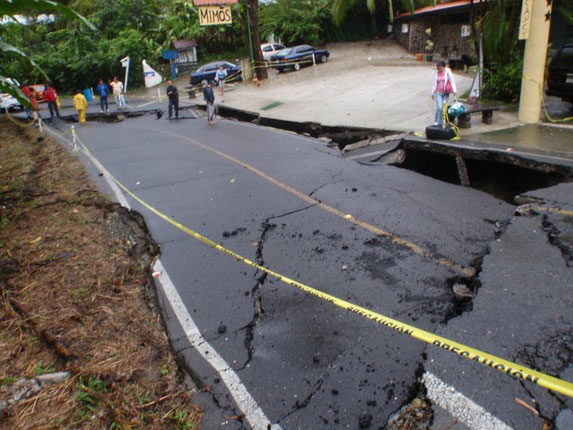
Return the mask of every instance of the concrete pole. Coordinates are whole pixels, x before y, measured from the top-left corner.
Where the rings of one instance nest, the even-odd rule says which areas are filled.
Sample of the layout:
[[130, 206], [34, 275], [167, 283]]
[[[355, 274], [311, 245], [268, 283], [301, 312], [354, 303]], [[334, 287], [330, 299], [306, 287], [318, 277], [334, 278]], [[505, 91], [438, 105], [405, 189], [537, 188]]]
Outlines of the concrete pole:
[[520, 101], [518, 119], [522, 122], [528, 124], [538, 123], [540, 116], [545, 66], [551, 17], [551, 1], [549, 6], [547, 0], [531, 0], [531, 19], [529, 32], [529, 36], [526, 42], [524, 60]]

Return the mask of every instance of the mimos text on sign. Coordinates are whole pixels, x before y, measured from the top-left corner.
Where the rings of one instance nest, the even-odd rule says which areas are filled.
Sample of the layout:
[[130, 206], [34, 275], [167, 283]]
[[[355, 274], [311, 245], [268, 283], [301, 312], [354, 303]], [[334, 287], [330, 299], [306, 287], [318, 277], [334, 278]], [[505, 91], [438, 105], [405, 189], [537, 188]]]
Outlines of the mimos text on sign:
[[210, 6], [206, 7], [200, 7], [199, 9], [200, 25], [204, 26], [208, 25], [231, 24], [232, 20], [231, 10], [229, 6]]

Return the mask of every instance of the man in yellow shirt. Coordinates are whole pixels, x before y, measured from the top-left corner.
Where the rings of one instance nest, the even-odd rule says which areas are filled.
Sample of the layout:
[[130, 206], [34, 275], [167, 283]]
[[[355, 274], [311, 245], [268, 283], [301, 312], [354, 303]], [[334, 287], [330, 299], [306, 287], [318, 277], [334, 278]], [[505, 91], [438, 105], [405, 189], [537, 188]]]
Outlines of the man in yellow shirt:
[[87, 101], [83, 94], [82, 94], [80, 90], [77, 90], [73, 98], [73, 103], [74, 107], [78, 112], [79, 120], [80, 124], [84, 124], [86, 122], [85, 117], [85, 111], [88, 105]]

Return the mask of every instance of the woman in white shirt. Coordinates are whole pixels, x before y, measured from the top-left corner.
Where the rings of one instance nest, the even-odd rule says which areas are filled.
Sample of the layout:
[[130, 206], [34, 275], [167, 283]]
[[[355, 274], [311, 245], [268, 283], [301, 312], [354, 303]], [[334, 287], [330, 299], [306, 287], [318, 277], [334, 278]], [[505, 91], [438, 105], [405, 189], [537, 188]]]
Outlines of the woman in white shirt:
[[436, 103], [436, 108], [434, 121], [434, 125], [443, 125], [442, 103], [448, 103], [449, 94], [453, 94], [456, 98], [457, 90], [454, 78], [450, 68], [446, 67], [445, 61], [439, 61], [436, 66], [437, 69], [435, 74], [433, 88], [432, 86], [431, 97]]

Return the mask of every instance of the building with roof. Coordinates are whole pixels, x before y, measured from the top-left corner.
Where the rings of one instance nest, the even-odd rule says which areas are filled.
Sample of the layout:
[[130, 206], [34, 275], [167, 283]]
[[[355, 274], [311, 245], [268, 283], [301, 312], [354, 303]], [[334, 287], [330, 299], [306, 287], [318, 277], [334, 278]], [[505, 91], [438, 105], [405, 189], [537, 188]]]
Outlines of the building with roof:
[[179, 72], [187, 70], [197, 65], [197, 49], [196, 51], [197, 44], [194, 39], [182, 39], [184, 40], [179, 40], [172, 43], [174, 50], [176, 50], [178, 55], [175, 61], [176, 66]]
[[471, 14], [476, 12], [481, 8], [485, 6], [486, 0], [458, 0], [447, 3], [443, 3], [414, 10], [413, 13], [407, 12], [398, 14], [393, 24], [392, 31], [395, 39], [411, 53], [430, 53], [445, 59], [459, 58], [464, 55], [475, 56], [476, 52], [475, 40], [471, 23]]

